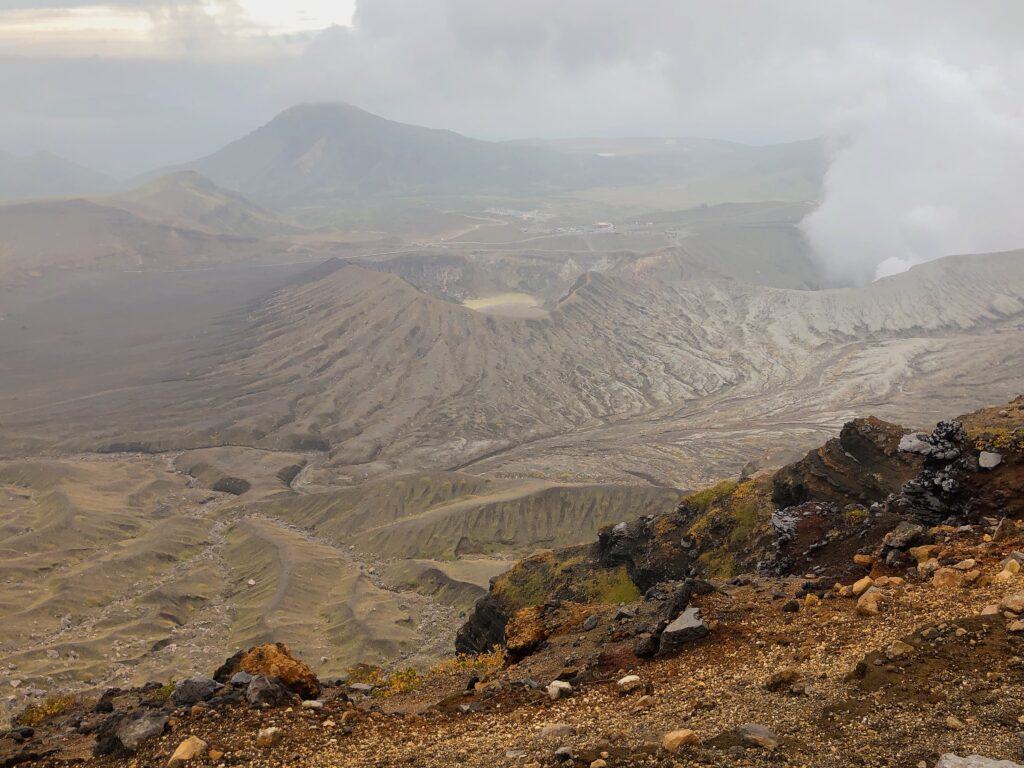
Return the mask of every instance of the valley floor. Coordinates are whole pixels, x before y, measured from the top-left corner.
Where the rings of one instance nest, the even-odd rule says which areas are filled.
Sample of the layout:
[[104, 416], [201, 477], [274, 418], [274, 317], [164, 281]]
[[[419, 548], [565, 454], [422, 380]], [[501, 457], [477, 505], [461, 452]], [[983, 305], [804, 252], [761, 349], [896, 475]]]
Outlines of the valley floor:
[[[1003, 615], [979, 616], [983, 608], [1024, 590], [1024, 575], [1013, 580], [972, 587], [940, 587], [925, 579], [885, 588], [884, 611], [871, 617], [858, 614], [855, 600], [829, 594], [821, 602], [802, 601], [799, 611], [782, 611], [800, 585], [800, 580], [750, 580], [720, 585], [717, 593], [696, 599], [713, 630], [710, 636], [672, 658], [643, 663], [631, 654], [630, 620], [617, 618], [617, 608], [595, 607], [596, 627], [569, 626], [550, 640], [550, 647], [504, 669], [481, 674], [482, 682], [463, 694], [473, 666], [448, 665], [407, 693], [364, 699], [352, 710], [338, 689], [327, 689], [324, 708], [198, 710], [176, 717], [170, 732], [148, 743], [131, 761], [97, 759], [95, 765], [162, 766], [180, 741], [195, 734], [220, 754], [188, 765], [309, 766], [501, 766], [554, 765], [556, 749], [569, 747], [575, 764], [685, 766], [933, 766], [939, 755], [948, 752], [1020, 760], [1024, 725], [1024, 632], [1009, 632]], [[984, 526], [940, 535], [942, 560], [976, 559], [984, 583], [1000, 569], [1000, 559], [1024, 546], [1024, 538], [987, 542]], [[586, 672], [586, 683], [576, 684], [571, 696], [555, 701], [523, 684], [533, 678], [546, 686], [567, 668]], [[749, 722], [764, 725], [776, 735], [779, 744], [772, 752], [743, 741], [734, 731]], [[660, 749], [664, 733], [683, 728], [694, 730], [697, 742], [671, 755]], [[638, 674], [650, 691], [620, 695], [614, 681], [628, 673]], [[273, 726], [283, 729], [282, 741], [269, 749], [255, 746], [256, 731]], [[45, 764], [60, 765], [76, 752], [73, 738]]]

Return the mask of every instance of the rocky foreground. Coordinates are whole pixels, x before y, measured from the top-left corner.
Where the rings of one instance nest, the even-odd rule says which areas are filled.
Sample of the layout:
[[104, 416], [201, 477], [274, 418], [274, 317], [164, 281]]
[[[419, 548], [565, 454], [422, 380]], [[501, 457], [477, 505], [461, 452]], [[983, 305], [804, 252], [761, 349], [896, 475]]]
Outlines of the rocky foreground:
[[23, 712], [0, 741], [0, 767], [29, 762], [52, 767], [78, 761], [100, 766], [550, 766], [914, 766], [1011, 768], [1024, 762], [1024, 551], [1024, 399], [1003, 407], [984, 409], [920, 435], [871, 418], [850, 423], [839, 437], [779, 472], [728, 482], [686, 498], [675, 511], [607, 528], [593, 545], [536, 554], [496, 580], [458, 637], [462, 655], [423, 673], [355, 669], [347, 679], [319, 680], [284, 647], [270, 644], [234, 656], [210, 675], [75, 698], [54, 697]]

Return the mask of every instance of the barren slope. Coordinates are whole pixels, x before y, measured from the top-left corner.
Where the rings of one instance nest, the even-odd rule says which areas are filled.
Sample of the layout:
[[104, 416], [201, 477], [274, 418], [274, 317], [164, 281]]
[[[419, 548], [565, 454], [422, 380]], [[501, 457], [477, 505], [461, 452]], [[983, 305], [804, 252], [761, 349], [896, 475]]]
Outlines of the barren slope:
[[[816, 433], [833, 428], [854, 408], [911, 400], [921, 405], [958, 378], [977, 388], [963, 397], [1008, 396], [1018, 385], [1022, 347], [1018, 326], [1024, 293], [1024, 271], [1019, 253], [947, 258], [864, 288], [805, 292], [705, 281], [655, 284], [590, 273], [543, 319], [520, 320], [485, 315], [423, 294], [395, 276], [347, 266], [278, 293], [251, 317], [251, 326], [210, 353], [223, 361], [185, 381], [171, 381], [92, 400], [88, 412], [72, 403], [44, 415], [8, 413], [7, 428], [44, 432], [62, 418], [61, 443], [75, 449], [134, 442], [159, 448], [238, 444], [267, 448], [330, 450], [330, 464], [358, 477], [399, 469], [453, 468], [523, 450], [535, 461], [541, 448], [606, 440], [613, 444], [602, 460], [606, 477], [618, 479], [646, 464], [664, 484], [687, 485], [679, 475], [660, 475], [656, 452], [677, 430], [743, 428], [746, 441], [760, 418]], [[643, 458], [635, 467], [615, 466], [624, 453]], [[638, 431], [663, 435], [653, 440], [622, 439]], [[583, 462], [576, 477], [596, 478]], [[662, 464], [681, 464], [675, 455]]]

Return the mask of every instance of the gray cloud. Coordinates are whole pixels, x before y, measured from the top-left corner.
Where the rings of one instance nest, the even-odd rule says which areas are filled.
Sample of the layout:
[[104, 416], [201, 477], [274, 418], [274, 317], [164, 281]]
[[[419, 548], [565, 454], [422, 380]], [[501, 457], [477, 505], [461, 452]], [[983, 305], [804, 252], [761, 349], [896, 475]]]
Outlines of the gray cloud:
[[[806, 225], [809, 236], [838, 275], [868, 277], [887, 258], [916, 263], [944, 251], [1011, 246], [1020, 230], [1003, 201], [1019, 199], [1020, 116], [1024, 98], [1024, 59], [1018, 51], [1024, 4], [1012, 0], [901, 0], [776, 0], [772, 2], [671, 0], [495, 0], [360, 0], [354, 26], [329, 28], [311, 39], [252, 35], [237, 11], [211, 17], [205, 4], [148, 0], [116, 0], [103, 4], [147, 10], [158, 22], [153, 56], [36, 57], [11, 48], [1, 62], [0, 95], [7, 113], [0, 123], [0, 148], [24, 151], [42, 147], [124, 174], [205, 154], [298, 101], [343, 99], [395, 119], [448, 128], [486, 138], [581, 135], [701, 135], [764, 143], [828, 134], [836, 150], [823, 206]], [[12, 0], [15, 8], [69, 7], [90, 1]]]

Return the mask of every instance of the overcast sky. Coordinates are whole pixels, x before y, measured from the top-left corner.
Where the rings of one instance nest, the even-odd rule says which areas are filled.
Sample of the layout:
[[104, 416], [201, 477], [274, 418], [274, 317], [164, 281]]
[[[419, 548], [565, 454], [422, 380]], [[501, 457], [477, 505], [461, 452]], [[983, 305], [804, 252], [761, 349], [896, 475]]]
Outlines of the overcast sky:
[[391, 118], [493, 139], [585, 135], [697, 135], [764, 143], [826, 135], [836, 150], [828, 201], [845, 200], [841, 208], [823, 209], [807, 230], [824, 242], [844, 228], [860, 249], [883, 250], [849, 214], [854, 208], [891, 206], [888, 195], [915, 196], [925, 178], [938, 190], [929, 200], [896, 200], [902, 212], [890, 222], [892, 231], [921, 253], [931, 253], [936, 235], [965, 248], [1000, 244], [1018, 232], [1004, 214], [989, 214], [984, 226], [996, 234], [979, 240], [976, 209], [996, 198], [1020, 197], [1022, 140], [1024, 2], [1014, 0], [387, 0], [0, 0], [0, 149], [22, 153], [44, 148], [120, 176], [204, 155], [262, 123], [284, 108], [303, 101], [341, 99]]

